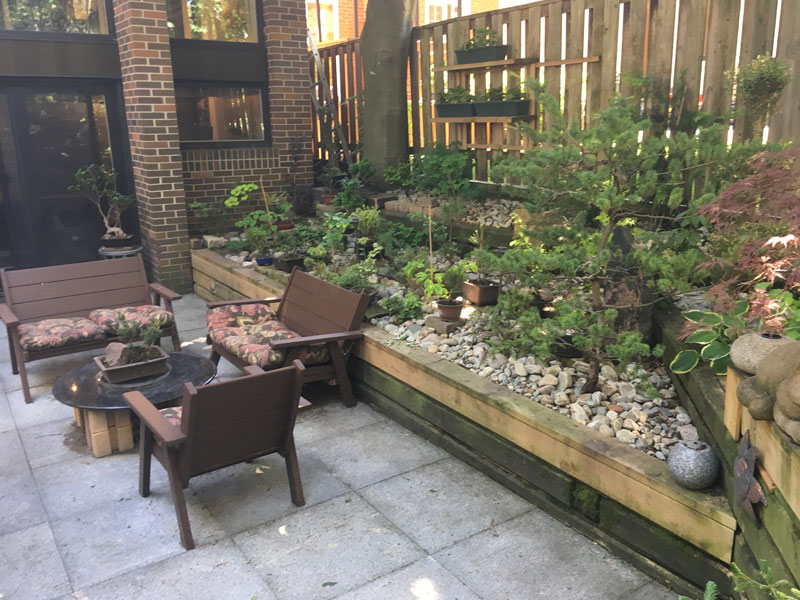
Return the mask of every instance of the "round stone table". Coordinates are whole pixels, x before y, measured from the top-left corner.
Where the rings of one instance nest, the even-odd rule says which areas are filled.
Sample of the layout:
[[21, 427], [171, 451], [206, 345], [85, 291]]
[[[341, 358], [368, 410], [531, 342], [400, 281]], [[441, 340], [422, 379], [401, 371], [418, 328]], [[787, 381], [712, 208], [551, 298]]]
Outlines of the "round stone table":
[[140, 391], [157, 407], [162, 407], [182, 397], [184, 383], [190, 382], [197, 386], [204, 385], [213, 380], [216, 374], [216, 366], [208, 359], [183, 352], [171, 352], [167, 361], [169, 371], [165, 374], [154, 377], [117, 384], [111, 384], [104, 381], [94, 360], [58, 378], [52, 390], [55, 398], [66, 405], [73, 407], [76, 424], [85, 429], [87, 443], [96, 457], [106, 456], [115, 451], [124, 451], [133, 447], [133, 438], [128, 407], [122, 395], [130, 391]]

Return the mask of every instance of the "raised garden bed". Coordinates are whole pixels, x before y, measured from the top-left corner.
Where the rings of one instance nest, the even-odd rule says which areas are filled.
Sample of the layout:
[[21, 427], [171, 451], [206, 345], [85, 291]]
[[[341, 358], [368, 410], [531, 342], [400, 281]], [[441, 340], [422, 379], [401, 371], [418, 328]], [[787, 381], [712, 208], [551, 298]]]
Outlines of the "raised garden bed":
[[[359, 395], [413, 428], [472, 461], [484, 471], [623, 555], [629, 546], [649, 558], [638, 563], [663, 579], [670, 579], [669, 571], [700, 585], [710, 578], [716, 580], [725, 594], [730, 590], [725, 566], [733, 558], [736, 521], [724, 498], [682, 489], [670, 478], [665, 463], [601, 435], [498, 385], [419, 348], [386, 343], [392, 336], [375, 327], [365, 326], [365, 339], [352, 366]], [[283, 282], [239, 266], [214, 253], [202, 250], [192, 252], [196, 292], [208, 300], [266, 296], [280, 292]]]

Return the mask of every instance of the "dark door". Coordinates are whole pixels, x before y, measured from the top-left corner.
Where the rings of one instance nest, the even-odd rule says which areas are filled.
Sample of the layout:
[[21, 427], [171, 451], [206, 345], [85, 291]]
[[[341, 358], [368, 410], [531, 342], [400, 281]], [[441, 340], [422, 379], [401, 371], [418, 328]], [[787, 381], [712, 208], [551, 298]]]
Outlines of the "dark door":
[[62, 264], [96, 259], [100, 236], [103, 232], [102, 221], [95, 207], [82, 196], [69, 191], [77, 169], [96, 163], [105, 164], [119, 173], [118, 189], [124, 192], [126, 188], [122, 122], [118, 96], [113, 84], [82, 82], [70, 84], [29, 84], [24, 86], [3, 86], [0, 90], [0, 222], [0, 258], [4, 266], [23, 267]]

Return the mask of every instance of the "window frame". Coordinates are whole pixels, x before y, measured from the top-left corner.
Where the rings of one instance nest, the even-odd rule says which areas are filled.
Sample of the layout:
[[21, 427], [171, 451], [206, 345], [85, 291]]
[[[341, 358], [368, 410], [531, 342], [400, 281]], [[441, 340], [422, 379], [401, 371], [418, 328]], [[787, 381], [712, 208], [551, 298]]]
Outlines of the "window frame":
[[[256, 148], [272, 147], [271, 129], [269, 118], [268, 85], [266, 81], [261, 82], [243, 81], [227, 81], [184, 79], [176, 79], [174, 83], [175, 88], [182, 85], [189, 85], [213, 87], [248, 87], [260, 89], [261, 101], [262, 123], [264, 131], [264, 139], [256, 140], [196, 140], [184, 141], [179, 139], [180, 150], [202, 149], [206, 150], [215, 149]], [[177, 119], [177, 95], [176, 91], [176, 121]], [[227, 44], [232, 42], [223, 42]]]
[[[245, 41], [207, 40], [182, 37], [169, 37], [170, 45], [176, 44], [190, 47], [195, 44], [212, 44], [228, 46], [231, 45], [249, 47], [258, 47], [263, 50], [265, 44], [263, 7], [262, 0], [253, 0], [255, 5], [257, 41], [253, 42]], [[186, 7], [185, 1], [177, 0], [181, 2], [182, 10]], [[112, 0], [106, 0], [108, 3]]]
[[[108, 43], [110, 40], [116, 42], [116, 30], [115, 26], [113, 0], [104, 0], [107, 26], [108, 33], [78, 33], [56, 32], [52, 31], [44, 32], [25, 30], [0, 29], [0, 39], [39, 41], [78, 42], [85, 43], [89, 42]], [[255, 0], [257, 3], [261, 0]]]

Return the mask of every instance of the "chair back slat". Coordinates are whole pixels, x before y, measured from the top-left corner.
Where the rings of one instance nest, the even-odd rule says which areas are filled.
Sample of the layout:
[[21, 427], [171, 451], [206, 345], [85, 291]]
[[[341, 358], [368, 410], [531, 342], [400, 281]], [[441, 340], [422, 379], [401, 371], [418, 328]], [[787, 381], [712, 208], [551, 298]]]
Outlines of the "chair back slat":
[[369, 301], [366, 296], [352, 292], [312, 276], [295, 268], [291, 276], [278, 311], [279, 320], [298, 334], [306, 336], [336, 333], [358, 329], [362, 320]]
[[45, 267], [2, 272], [2, 281], [6, 301], [22, 323], [49, 318], [85, 316], [94, 309], [146, 304], [150, 302], [148, 284], [141, 255], [127, 258], [96, 261], [51, 267]]
[[301, 381], [297, 369], [293, 366], [285, 368], [209, 385], [198, 388], [193, 396], [188, 390], [184, 398], [184, 415], [181, 424], [188, 438], [186, 464], [190, 477], [195, 475], [240, 462], [246, 458], [282, 450], [293, 427], [300, 395]]

